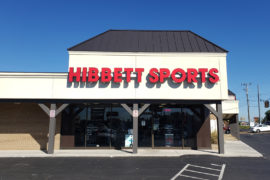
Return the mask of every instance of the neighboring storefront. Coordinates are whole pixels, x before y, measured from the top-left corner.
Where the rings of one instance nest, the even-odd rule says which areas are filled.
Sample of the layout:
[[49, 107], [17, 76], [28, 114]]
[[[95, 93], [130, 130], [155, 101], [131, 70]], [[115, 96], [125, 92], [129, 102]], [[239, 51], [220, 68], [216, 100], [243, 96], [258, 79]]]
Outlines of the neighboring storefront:
[[224, 153], [222, 110], [222, 101], [227, 100], [228, 96], [226, 61], [227, 51], [194, 33], [190, 31], [149, 31], [127, 30], [110, 30], [68, 49], [69, 55], [69, 66], [68, 73], [34, 73], [0, 72], [0, 107], [0, 149], [48, 149], [48, 153], [53, 153], [53, 149], [117, 148], [115, 149], [132, 148], [135, 154], [138, 148], [176, 148], [211, 149], [210, 134], [210, 112], [217, 117], [219, 139], [219, 152]]

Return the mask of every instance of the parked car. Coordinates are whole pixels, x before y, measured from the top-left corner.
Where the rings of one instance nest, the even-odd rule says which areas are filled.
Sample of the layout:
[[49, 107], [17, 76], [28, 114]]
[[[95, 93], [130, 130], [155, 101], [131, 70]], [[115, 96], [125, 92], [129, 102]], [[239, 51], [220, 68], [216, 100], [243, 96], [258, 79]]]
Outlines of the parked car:
[[261, 132], [266, 131], [270, 131], [270, 126], [268, 125], [262, 124], [258, 124], [260, 125], [257, 125], [251, 128], [251, 131], [254, 132], [258, 133]]

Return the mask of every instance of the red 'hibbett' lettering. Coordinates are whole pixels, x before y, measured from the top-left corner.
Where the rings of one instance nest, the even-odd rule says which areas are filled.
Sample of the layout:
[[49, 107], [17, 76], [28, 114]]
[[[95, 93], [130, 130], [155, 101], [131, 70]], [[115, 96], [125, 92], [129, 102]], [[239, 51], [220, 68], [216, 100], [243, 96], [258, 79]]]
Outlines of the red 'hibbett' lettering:
[[101, 77], [101, 81], [104, 82], [110, 82], [112, 78], [111, 76], [111, 72], [110, 68], [102, 68]]
[[122, 72], [121, 74], [122, 68], [114, 68], [114, 82], [119, 82], [119, 84], [122, 80]]
[[88, 82], [97, 82], [99, 78], [98, 73], [99, 72], [97, 68], [89, 68], [88, 77]]
[[85, 67], [83, 68], [82, 77], [82, 82], [86, 82], [86, 80], [87, 68]]
[[76, 77], [76, 81], [79, 82], [80, 80], [81, 72], [81, 68], [79, 68], [78, 66], [77, 71], [78, 72], [74, 73], [74, 69], [75, 68], [71, 67], [69, 69], [69, 82], [73, 82], [73, 78]]
[[143, 72], [144, 72], [144, 68], [135, 68], [135, 72], [137, 72], [137, 82], [141, 82], [142, 71]]
[[133, 68], [124, 68], [124, 72], [126, 73], [126, 81], [129, 82], [131, 81], [131, 72], [133, 72]]

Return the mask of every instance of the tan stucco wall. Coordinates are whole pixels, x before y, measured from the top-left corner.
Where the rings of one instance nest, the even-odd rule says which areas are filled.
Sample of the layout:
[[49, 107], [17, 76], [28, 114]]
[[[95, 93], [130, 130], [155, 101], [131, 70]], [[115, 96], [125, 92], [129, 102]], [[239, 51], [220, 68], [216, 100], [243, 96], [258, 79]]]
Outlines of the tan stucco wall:
[[[47, 150], [48, 133], [49, 123], [49, 118], [41, 108], [35, 103], [0, 103], [0, 150], [40, 150], [38, 149]], [[60, 149], [60, 136], [61, 114], [57, 118], [56, 132], [55, 141], [55, 149]]]

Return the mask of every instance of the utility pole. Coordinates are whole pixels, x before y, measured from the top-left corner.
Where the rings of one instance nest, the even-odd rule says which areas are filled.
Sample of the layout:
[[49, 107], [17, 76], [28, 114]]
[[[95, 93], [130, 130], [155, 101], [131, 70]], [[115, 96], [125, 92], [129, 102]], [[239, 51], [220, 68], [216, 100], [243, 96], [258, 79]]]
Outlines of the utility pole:
[[246, 93], [247, 103], [248, 118], [249, 126], [251, 121], [250, 120], [250, 114], [249, 107], [250, 105], [249, 104], [248, 91], [248, 86], [252, 84], [250, 83], [242, 83], [242, 86], [246, 87], [244, 89]]
[[258, 95], [258, 105], [259, 119], [259, 125], [261, 123], [261, 119], [260, 108], [260, 98], [259, 85], [257, 85]]

